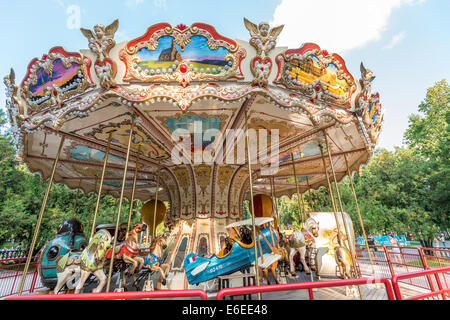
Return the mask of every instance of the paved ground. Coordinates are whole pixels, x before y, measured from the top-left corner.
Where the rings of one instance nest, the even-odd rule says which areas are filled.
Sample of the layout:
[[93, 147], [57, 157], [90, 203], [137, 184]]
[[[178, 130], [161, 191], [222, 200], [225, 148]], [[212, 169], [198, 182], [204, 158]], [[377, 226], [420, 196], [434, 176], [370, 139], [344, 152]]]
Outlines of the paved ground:
[[[314, 289], [313, 294], [315, 300], [360, 300], [359, 294], [354, 295], [348, 294], [348, 287], [334, 287], [332, 288], [322, 288]], [[263, 293], [261, 299], [274, 300], [308, 300], [310, 299], [308, 290], [297, 290], [293, 291], [286, 291]], [[373, 285], [364, 285], [360, 286], [361, 293], [364, 300], [387, 300], [387, 295], [383, 284], [379, 284], [378, 288]], [[13, 283], [8, 283], [13, 280], [1, 278], [6, 274], [0, 274], [0, 297], [10, 294]], [[417, 295], [423, 292], [420, 288], [409, 286], [406, 284], [402, 286], [402, 295], [405, 297]], [[287, 283], [304, 282], [311, 282], [311, 276], [301, 272], [297, 272], [297, 277], [287, 278]], [[336, 277], [322, 277], [319, 280], [315, 275], [312, 281], [319, 281], [336, 280]], [[28, 288], [33, 276], [30, 274], [27, 278], [25, 288]], [[115, 276], [110, 283], [113, 291], [117, 284]], [[86, 292], [90, 292], [92, 288], [96, 286], [96, 283], [92, 283], [90, 288], [86, 288]], [[215, 293], [208, 294], [210, 299], [215, 299]], [[20, 276], [14, 285], [16, 293]], [[244, 296], [237, 296], [233, 298], [239, 300], [243, 300]], [[254, 293], [251, 299], [256, 301], [257, 297]], [[265, 280], [260, 284], [266, 284]], [[355, 286], [355, 292], [359, 292]], [[274, 283], [273, 278], [270, 283]]]

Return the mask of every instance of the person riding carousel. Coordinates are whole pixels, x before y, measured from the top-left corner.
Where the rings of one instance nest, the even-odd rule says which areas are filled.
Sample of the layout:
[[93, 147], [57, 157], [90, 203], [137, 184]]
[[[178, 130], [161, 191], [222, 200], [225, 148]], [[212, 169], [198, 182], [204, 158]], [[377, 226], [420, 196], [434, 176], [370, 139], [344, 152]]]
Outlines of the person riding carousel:
[[252, 237], [250, 229], [245, 226], [241, 226], [239, 232], [240, 230], [240, 241], [245, 244], [248, 245], [250, 245], [252, 242]]

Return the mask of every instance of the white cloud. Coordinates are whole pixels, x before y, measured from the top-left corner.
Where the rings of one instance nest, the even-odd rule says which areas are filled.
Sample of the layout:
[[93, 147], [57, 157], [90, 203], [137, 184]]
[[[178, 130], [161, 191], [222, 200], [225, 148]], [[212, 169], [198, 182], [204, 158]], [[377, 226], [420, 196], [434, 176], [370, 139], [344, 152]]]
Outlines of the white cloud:
[[287, 46], [294, 49], [306, 42], [315, 42], [323, 49], [333, 52], [342, 53], [349, 50], [362, 47], [371, 42], [378, 41], [382, 38], [383, 33], [387, 28], [388, 22], [393, 9], [399, 8], [405, 5], [416, 5], [424, 2], [424, 0], [345, 0], [341, 1], [331, 0], [312, 1], [308, 0], [282, 0], [275, 10], [271, 23], [271, 27], [284, 24], [284, 28], [279, 37], [278, 46]]
[[[167, 5], [166, 0], [152, 0], [153, 4], [154, 7], [160, 9], [166, 10], [167, 9]], [[144, 0], [125, 0], [127, 1], [125, 3], [127, 7], [131, 8], [135, 8], [144, 3]]]
[[129, 7], [136, 7], [140, 4], [144, 2], [144, 0], [126, 0], [126, 5]]
[[383, 49], [391, 49], [401, 41], [403, 40], [405, 36], [405, 32], [403, 31], [399, 33], [395, 35], [394, 35], [389, 44], [383, 47]]

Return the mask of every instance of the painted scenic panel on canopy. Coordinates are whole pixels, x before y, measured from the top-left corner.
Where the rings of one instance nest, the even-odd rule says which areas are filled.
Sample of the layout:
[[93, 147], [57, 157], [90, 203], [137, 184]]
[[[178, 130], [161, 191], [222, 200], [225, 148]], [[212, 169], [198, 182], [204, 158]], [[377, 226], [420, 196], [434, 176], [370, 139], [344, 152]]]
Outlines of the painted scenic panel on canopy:
[[[90, 162], [103, 162], [105, 157], [105, 152], [94, 149], [89, 147], [85, 145], [74, 145], [69, 151], [70, 157], [75, 160], [85, 161]], [[125, 158], [114, 156], [116, 155], [108, 154], [108, 163], [115, 164], [124, 165], [125, 161]]]
[[[279, 163], [283, 163], [287, 161], [292, 161], [291, 151], [293, 155], [295, 160], [302, 158], [320, 155], [321, 153], [319, 146], [319, 140], [313, 140], [307, 142], [288, 151], [280, 152], [278, 157], [274, 157], [271, 159], [271, 163], [276, 163], [274, 162], [279, 161]], [[323, 145], [323, 151], [326, 152], [326, 147], [327, 146]]]
[[317, 57], [312, 54], [305, 59], [302, 60], [298, 59], [291, 59], [287, 67], [288, 78], [295, 84], [303, 86], [309, 86], [319, 80], [322, 85], [326, 85], [326, 89], [328, 92], [338, 96], [344, 96], [349, 90], [349, 85], [345, 79], [339, 79], [337, 75], [338, 73], [338, 67], [333, 63], [329, 63], [325, 68], [321, 66]]
[[170, 118], [164, 121], [165, 125], [173, 132], [178, 129], [187, 130], [190, 134], [190, 140], [191, 144], [190, 148], [191, 152], [201, 151], [196, 149], [195, 148], [194, 143], [195, 135], [201, 136], [202, 152], [210, 144], [214, 142], [215, 138], [221, 127], [223, 120], [218, 117], [205, 117], [194, 115], [188, 115], [178, 118]]
[[[275, 178], [274, 181], [276, 183], [295, 183], [295, 179], [292, 175], [292, 177], [280, 178]], [[308, 180], [311, 180], [313, 176], [309, 175], [310, 176], [298, 176], [296, 181], [300, 183]]]
[[158, 39], [158, 45], [155, 51], [147, 48], [142, 48], [137, 51], [137, 55], [141, 58], [142, 62], [137, 63], [139, 67], [151, 74], [170, 73], [176, 70], [178, 64], [182, 61], [189, 62], [195, 72], [214, 74], [218, 74], [224, 69], [228, 69], [233, 63], [224, 59], [229, 52], [225, 47], [219, 47], [214, 50], [209, 47], [207, 37], [196, 35], [190, 38], [190, 42], [182, 49], [172, 36], [164, 36]]
[[320, 99], [325, 101], [343, 105], [348, 108], [351, 96], [356, 91], [356, 85], [352, 76], [346, 68], [344, 60], [338, 55], [334, 53], [330, 54], [325, 50], [321, 50], [320, 47], [312, 43], [307, 43], [298, 49], [291, 49], [279, 54], [276, 58], [279, 70], [274, 83], [279, 84], [287, 88], [300, 91], [307, 96], [313, 99]]
[[[121, 187], [122, 185], [122, 181], [109, 180], [105, 180], [104, 183], [107, 185], [115, 187]], [[139, 181], [136, 182], [136, 187], [142, 187], [149, 186], [151, 185], [147, 182]], [[125, 187], [132, 187], [134, 183], [130, 182], [126, 182]]]
[[22, 94], [30, 107], [28, 113], [32, 114], [65, 99], [82, 92], [93, 85], [87, 68], [90, 66], [90, 60], [81, 56], [79, 53], [73, 53], [67, 52], [61, 47], [55, 47], [50, 50], [48, 54], [44, 54], [41, 59], [36, 58], [32, 60], [28, 66], [27, 72], [22, 83]]
[[29, 87], [30, 92], [32, 93], [33, 97], [44, 96], [46, 89], [53, 88], [54, 85], [65, 91], [73, 89], [77, 87], [78, 83], [78, 78], [83, 76], [78, 75], [79, 64], [73, 61], [68, 68], [65, 67], [61, 59], [59, 59], [54, 61], [52, 70], [50, 72], [46, 72], [42, 67], [36, 72], [37, 82]]

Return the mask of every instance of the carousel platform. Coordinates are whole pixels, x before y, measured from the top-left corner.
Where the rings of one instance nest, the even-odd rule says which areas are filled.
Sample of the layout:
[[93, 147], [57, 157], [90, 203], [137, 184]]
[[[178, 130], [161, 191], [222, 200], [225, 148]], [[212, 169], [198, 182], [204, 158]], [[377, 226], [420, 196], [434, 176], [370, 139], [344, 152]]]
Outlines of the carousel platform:
[[[321, 288], [313, 289], [314, 300], [361, 300], [359, 296], [347, 295], [347, 287], [331, 287], [329, 288]], [[298, 290], [261, 293], [261, 300], [310, 300], [309, 292], [306, 290]], [[380, 285], [378, 289], [374, 284], [370, 285], [361, 286], [361, 292], [363, 296], [363, 300], [388, 300], [388, 298], [384, 286]], [[303, 272], [297, 272], [296, 277], [287, 278], [287, 283], [294, 283], [311, 282], [311, 276]], [[402, 293], [405, 297], [418, 295], [420, 292], [410, 287], [402, 287]], [[338, 280], [339, 278], [328, 276], [323, 276], [319, 278], [314, 275], [313, 278], [314, 281], [323, 281]], [[232, 300], [244, 300], [244, 296], [234, 296]], [[207, 295], [209, 299], [215, 299], [216, 292]], [[252, 293], [251, 298], [253, 300], [257, 300], [257, 295]], [[265, 281], [260, 284], [266, 284]]]

